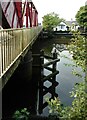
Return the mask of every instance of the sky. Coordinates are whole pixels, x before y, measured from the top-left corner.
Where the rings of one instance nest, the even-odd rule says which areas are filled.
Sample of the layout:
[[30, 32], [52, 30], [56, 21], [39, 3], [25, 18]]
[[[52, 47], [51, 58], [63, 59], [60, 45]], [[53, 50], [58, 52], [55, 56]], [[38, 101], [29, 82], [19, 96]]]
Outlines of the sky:
[[87, 0], [32, 0], [38, 12], [38, 20], [40, 24], [42, 21], [42, 17], [47, 14], [53, 12], [57, 13], [58, 14], [60, 18], [64, 18], [66, 20], [71, 20], [71, 19], [75, 20], [75, 16], [80, 7], [85, 5], [85, 3]]

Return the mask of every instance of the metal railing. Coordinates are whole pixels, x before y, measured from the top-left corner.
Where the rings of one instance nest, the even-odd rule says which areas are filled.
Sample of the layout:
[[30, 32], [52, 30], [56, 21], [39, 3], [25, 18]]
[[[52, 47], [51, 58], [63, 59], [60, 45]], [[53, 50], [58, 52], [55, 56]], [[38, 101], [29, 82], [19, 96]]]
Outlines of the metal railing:
[[2, 76], [9, 68], [18, 58], [23, 52], [32, 42], [38, 35], [42, 29], [42, 27], [38, 26], [40, 27], [36, 27], [25, 29], [26, 28], [18, 29], [8, 29], [0, 30], [0, 76]]

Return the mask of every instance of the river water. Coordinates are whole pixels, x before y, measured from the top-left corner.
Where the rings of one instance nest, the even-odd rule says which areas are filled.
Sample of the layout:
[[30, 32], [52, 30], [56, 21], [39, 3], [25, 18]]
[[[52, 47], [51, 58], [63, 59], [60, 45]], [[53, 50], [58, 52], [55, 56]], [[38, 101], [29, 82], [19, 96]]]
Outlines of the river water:
[[[75, 84], [76, 83], [83, 81], [84, 77], [85, 74], [83, 73], [81, 68], [79, 67], [75, 68], [77, 67], [73, 67], [71, 66], [75, 63], [71, 60], [73, 60], [73, 57], [72, 56], [67, 49], [67, 44], [60, 43], [56, 42], [52, 43], [50, 41], [50, 44], [46, 44], [48, 45], [43, 47], [45, 54], [52, 56], [50, 55], [52, 55], [52, 51], [54, 48], [54, 46], [58, 54], [57, 57], [61, 60], [57, 63], [57, 67], [56, 68], [59, 72], [59, 74], [57, 74], [56, 79], [57, 82], [59, 83], [55, 90], [55, 91], [58, 95], [59, 98], [64, 106], [71, 106], [73, 100], [74, 99], [69, 96], [71, 95], [70, 92], [72, 91]], [[81, 78], [82, 77], [78, 77], [72, 74], [72, 69], [74, 68], [79, 72], [80, 72], [83, 77]], [[47, 116], [49, 112], [48, 113], [49, 109], [46, 107], [47, 108], [43, 109], [43, 111], [42, 115], [46, 115]], [[44, 74], [47, 75], [51, 73], [48, 70], [44, 69]], [[45, 86], [48, 87], [51, 85], [50, 82], [46, 81], [48, 82], [45, 82]], [[46, 97], [50, 97], [51, 96], [49, 92], [48, 94], [44, 96], [44, 102], [45, 100]], [[45, 63], [49, 61], [46, 58], [44, 61]]]
[[[4, 88], [2, 92], [4, 94], [2, 95], [3, 101], [3, 116], [5, 117], [12, 116], [15, 111], [21, 109], [25, 108], [24, 107], [29, 109], [30, 113], [39, 114], [38, 110], [39, 102], [39, 95], [38, 95], [37, 94], [38, 90], [37, 77], [38, 76], [40, 75], [36, 75], [36, 78], [34, 74], [33, 75], [34, 79], [33, 79], [26, 84], [25, 79], [23, 79], [23, 68], [22, 66], [19, 66], [13, 75]], [[57, 85], [55, 89], [55, 93], [57, 93], [59, 98], [64, 105], [71, 105], [73, 98], [70, 97], [70, 92], [74, 86], [74, 84], [83, 80], [83, 78], [79, 78], [73, 75], [72, 72], [72, 66], [67, 66], [64, 64], [73, 64], [72, 60], [72, 56], [66, 48], [67, 43], [68, 45], [68, 40], [64, 38], [63, 39], [57, 38], [59, 39], [53, 40], [51, 39], [39, 41], [38, 43], [38, 40], [36, 46], [39, 45], [38, 46], [37, 48], [44, 49], [44, 53], [51, 56], [52, 55], [52, 51], [54, 47], [55, 47], [58, 53], [57, 56], [60, 60], [57, 64], [56, 68], [59, 72], [60, 73], [56, 75], [56, 80], [59, 84]], [[47, 116], [49, 112], [49, 111], [48, 107], [45, 107], [41, 115], [43, 116]], [[43, 98], [44, 102], [45, 102], [46, 97], [50, 98], [51, 96], [52, 95], [48, 92]], [[51, 86], [51, 83], [47, 81], [44, 84], [44, 86], [48, 87]], [[44, 74], [47, 75], [51, 73], [48, 70], [44, 69]], [[79, 71], [81, 71], [81, 68], [79, 67], [77, 68], [75, 68]], [[46, 59], [44, 59], [45, 64], [47, 62], [49, 61]], [[82, 75], [84, 76], [83, 72]], [[37, 95], [38, 97], [38, 99], [37, 100]], [[35, 48], [36, 51], [36, 47]], [[20, 68], [21, 67], [21, 70]], [[37, 68], [36, 69], [37, 71]]]

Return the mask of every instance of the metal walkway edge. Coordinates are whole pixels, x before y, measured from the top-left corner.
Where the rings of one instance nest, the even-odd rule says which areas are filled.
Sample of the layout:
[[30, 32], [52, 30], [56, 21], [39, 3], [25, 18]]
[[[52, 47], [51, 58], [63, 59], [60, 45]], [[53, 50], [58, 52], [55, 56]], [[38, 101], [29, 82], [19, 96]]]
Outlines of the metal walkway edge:
[[42, 30], [42, 27], [40, 26], [37, 27], [28, 28], [26, 29], [27, 28], [15, 29], [8, 29], [0, 30], [0, 90], [2, 85], [2, 89], [3, 87], [4, 86], [19, 64], [21, 60], [21, 57], [25, 55], [34, 42], [35, 41]]

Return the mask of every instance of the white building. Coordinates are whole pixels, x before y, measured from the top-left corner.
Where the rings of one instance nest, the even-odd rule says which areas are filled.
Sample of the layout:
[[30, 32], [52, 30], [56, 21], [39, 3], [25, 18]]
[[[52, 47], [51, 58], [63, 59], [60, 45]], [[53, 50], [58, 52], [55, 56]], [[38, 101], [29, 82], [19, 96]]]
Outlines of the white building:
[[62, 22], [57, 26], [54, 28], [52, 29], [55, 31], [65, 31], [69, 30], [73, 31], [77, 31], [79, 27], [78, 23], [75, 21], [71, 21], [73, 20], [69, 21]]
[[69, 28], [69, 30], [73, 31], [77, 31], [79, 27], [78, 23], [76, 21], [70, 20], [72, 21], [66, 21], [66, 23]]
[[58, 26], [54, 28], [54, 31], [67, 31], [67, 26], [65, 22], [61, 22]]

